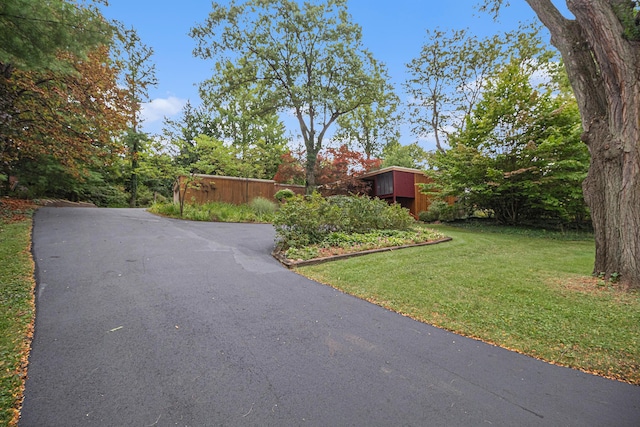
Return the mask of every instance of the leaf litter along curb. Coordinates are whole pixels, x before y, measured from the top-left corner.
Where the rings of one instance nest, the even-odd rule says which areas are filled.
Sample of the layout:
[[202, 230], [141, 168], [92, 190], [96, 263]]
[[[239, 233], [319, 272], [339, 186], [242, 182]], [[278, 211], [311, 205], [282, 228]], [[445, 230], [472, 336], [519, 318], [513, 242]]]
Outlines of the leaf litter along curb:
[[31, 254], [31, 216], [36, 207], [31, 201], [2, 197], [0, 201], [0, 263], [3, 267], [0, 271], [0, 334], [2, 338], [0, 342], [0, 425], [17, 426], [24, 394], [24, 386], [27, 373], [28, 359], [34, 331], [33, 321], [35, 316], [34, 293], [35, 286], [34, 273], [34, 263]]
[[33, 212], [37, 207], [32, 201], [20, 199], [16, 199], [7, 197], [2, 197], [0, 200], [0, 222], [9, 223], [22, 221], [30, 217]]

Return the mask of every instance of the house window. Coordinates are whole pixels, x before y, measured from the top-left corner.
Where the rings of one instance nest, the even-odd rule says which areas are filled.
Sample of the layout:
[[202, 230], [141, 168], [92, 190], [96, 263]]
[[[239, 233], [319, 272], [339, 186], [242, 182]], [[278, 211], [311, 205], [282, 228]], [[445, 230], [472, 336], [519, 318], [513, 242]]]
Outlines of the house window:
[[376, 194], [380, 196], [392, 194], [393, 192], [393, 172], [388, 172], [383, 174], [382, 174], [377, 177], [376, 186]]

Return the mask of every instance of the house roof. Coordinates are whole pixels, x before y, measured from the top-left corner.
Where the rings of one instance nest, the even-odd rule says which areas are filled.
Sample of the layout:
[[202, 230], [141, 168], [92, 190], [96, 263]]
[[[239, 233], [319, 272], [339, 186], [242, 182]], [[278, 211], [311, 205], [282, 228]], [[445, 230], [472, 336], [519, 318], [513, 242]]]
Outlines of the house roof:
[[403, 167], [397, 166], [392, 166], [381, 169], [369, 172], [359, 176], [359, 178], [364, 179], [372, 178], [375, 176], [389, 172], [394, 171], [406, 172], [411, 173], [424, 175], [424, 170]]

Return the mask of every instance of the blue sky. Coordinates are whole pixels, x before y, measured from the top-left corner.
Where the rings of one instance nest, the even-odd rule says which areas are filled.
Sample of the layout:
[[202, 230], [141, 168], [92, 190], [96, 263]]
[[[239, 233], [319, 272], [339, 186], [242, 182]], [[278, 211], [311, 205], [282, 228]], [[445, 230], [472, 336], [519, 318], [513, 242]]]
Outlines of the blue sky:
[[[150, 90], [151, 103], [145, 105], [143, 130], [152, 134], [161, 132], [163, 116], [178, 118], [182, 107], [188, 99], [194, 106], [200, 103], [197, 86], [212, 75], [213, 62], [193, 57], [192, 52], [196, 42], [188, 36], [190, 28], [204, 21], [211, 8], [211, 2], [206, 0], [109, 0], [109, 7], [103, 10], [106, 17], [119, 20], [129, 27], [134, 26], [144, 43], [154, 49], [153, 61], [157, 69], [158, 86]], [[536, 16], [524, 0], [511, 0], [511, 6], [503, 10], [498, 22], [485, 14], [479, 13], [475, 7], [480, 0], [349, 0], [348, 5], [353, 21], [362, 27], [364, 44], [376, 57], [387, 65], [390, 76], [399, 96], [404, 99], [402, 84], [407, 77], [405, 64], [417, 55], [425, 40], [425, 30], [438, 28], [442, 30], [468, 28], [478, 36], [485, 36], [516, 28], [519, 22], [533, 22]], [[406, 144], [416, 140], [405, 125], [402, 130], [401, 143]], [[420, 141], [425, 149], [434, 149], [430, 141]]]

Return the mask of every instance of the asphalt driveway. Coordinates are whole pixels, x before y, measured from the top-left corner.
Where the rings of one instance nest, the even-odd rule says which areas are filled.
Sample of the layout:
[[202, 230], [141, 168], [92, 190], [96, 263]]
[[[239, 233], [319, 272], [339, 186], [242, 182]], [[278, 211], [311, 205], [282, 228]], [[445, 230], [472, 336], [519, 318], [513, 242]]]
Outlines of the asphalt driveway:
[[33, 237], [37, 279], [36, 325], [20, 426], [377, 426], [640, 426], [640, 387], [634, 386], [559, 367], [422, 324], [304, 278], [282, 267], [270, 256], [275, 232], [270, 225], [199, 223], [160, 218], [136, 209], [42, 208], [35, 215]]

